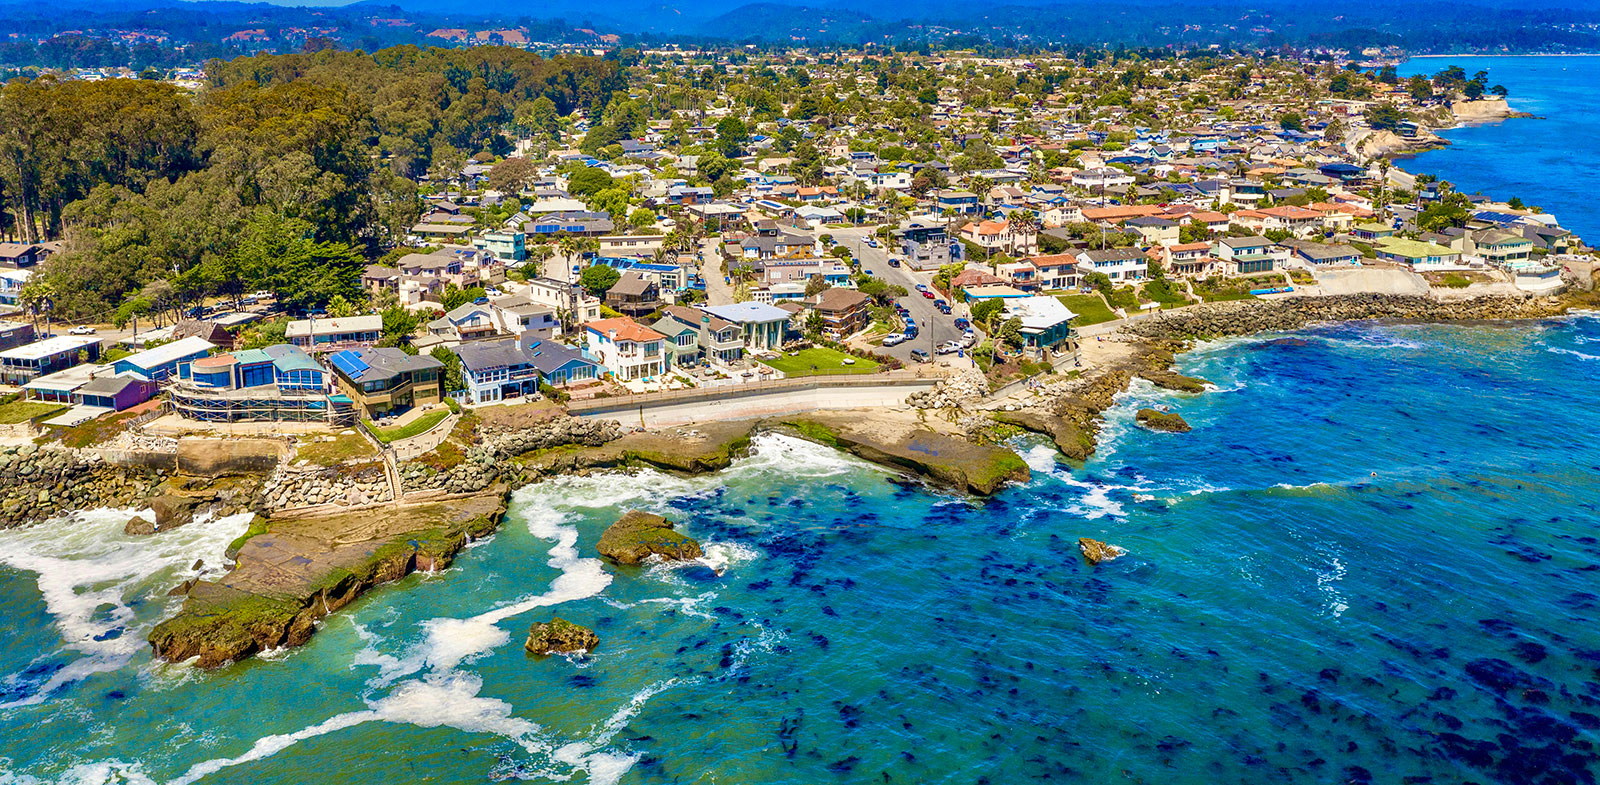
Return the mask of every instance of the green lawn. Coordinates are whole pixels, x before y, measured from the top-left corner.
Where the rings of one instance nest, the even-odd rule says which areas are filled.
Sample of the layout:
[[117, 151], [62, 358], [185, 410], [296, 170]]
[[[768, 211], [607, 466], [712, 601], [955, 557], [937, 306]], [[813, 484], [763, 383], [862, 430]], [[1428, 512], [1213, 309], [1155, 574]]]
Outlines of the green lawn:
[[448, 417], [452, 413], [447, 409], [439, 409], [423, 415], [405, 425], [393, 428], [381, 428], [377, 426], [370, 420], [365, 421], [366, 426], [377, 438], [381, 443], [388, 444], [398, 440], [414, 437], [430, 430]]
[[1113, 306], [1121, 308], [1130, 315], [1138, 312], [1140, 303], [1131, 285], [1115, 288], [1108, 298]]
[[305, 459], [314, 464], [331, 467], [360, 459], [377, 459], [377, 453], [368, 441], [359, 434], [354, 432], [340, 435], [331, 440], [308, 441], [300, 445], [297, 451], [297, 459]]
[[113, 346], [105, 349], [102, 354], [101, 361], [107, 363], [116, 361], [132, 355], [132, 352], [117, 346]]
[[59, 403], [19, 400], [15, 400], [0, 406], [0, 424], [18, 424], [42, 415], [58, 412], [67, 409], [68, 405]]
[[[786, 354], [776, 359], [757, 361], [782, 372], [789, 377], [830, 374], [859, 374], [872, 373], [878, 370], [879, 364], [873, 360], [855, 357], [833, 349], [824, 347], [812, 347], [798, 352], [793, 355]], [[843, 359], [854, 359], [854, 365], [843, 365]]]
[[1080, 327], [1114, 320], [1116, 316], [1098, 295], [1088, 294], [1077, 294], [1075, 295], [1061, 295], [1057, 298], [1074, 313], [1077, 317], [1073, 324]]
[[1146, 298], [1169, 307], [1181, 306], [1188, 304], [1189, 300], [1180, 283], [1164, 279], [1158, 279], [1147, 282], [1144, 286], [1143, 293]]

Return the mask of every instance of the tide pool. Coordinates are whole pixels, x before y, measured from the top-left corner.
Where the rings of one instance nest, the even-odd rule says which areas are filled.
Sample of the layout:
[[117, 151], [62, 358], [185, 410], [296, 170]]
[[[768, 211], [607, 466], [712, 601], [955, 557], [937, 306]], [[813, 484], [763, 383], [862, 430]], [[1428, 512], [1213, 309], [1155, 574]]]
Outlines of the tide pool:
[[[753, 455], [720, 474], [685, 479], [654, 472], [564, 478], [520, 490], [499, 534], [467, 550], [451, 569], [379, 590], [325, 621], [308, 646], [210, 673], [151, 662], [142, 637], [174, 602], [163, 595], [200, 558], [213, 563], [246, 522], [232, 518], [138, 539], [120, 534], [127, 513], [95, 512], [74, 523], [0, 533], [0, 609], [13, 631], [0, 644], [0, 782], [281, 783], [366, 781], [644, 783], [1377, 782], [1592, 782], [1600, 733], [1599, 540], [1600, 459], [1590, 402], [1600, 390], [1600, 318], [1577, 317], [1531, 324], [1463, 326], [1355, 324], [1207, 344], [1181, 358], [1181, 371], [1211, 379], [1217, 391], [1184, 397], [1139, 384], [1110, 412], [1101, 454], [1081, 469], [1060, 465], [1050, 447], [1019, 440], [1036, 478], [984, 502], [931, 491], [825, 448], [774, 435], [758, 438]], [[679, 567], [611, 568], [593, 557], [598, 534], [630, 507], [667, 514], [706, 546], [706, 560]], [[554, 614], [597, 630], [601, 646], [588, 658], [532, 658], [521, 649], [528, 625]], [[1137, 407], [1170, 406], [1196, 427], [1190, 435], [1154, 434], [1132, 425]], [[1123, 546], [1128, 556], [1090, 568], [1077, 553], [1080, 535]]]
[[1600, 181], [1600, 132], [1592, 121], [1600, 106], [1593, 88], [1600, 79], [1600, 56], [1475, 57], [1428, 57], [1409, 60], [1398, 69], [1405, 78], [1417, 73], [1429, 77], [1450, 65], [1460, 65], [1469, 76], [1486, 69], [1490, 85], [1501, 84], [1508, 88], [1510, 107], [1536, 115], [1541, 119], [1514, 118], [1501, 123], [1472, 126], [1440, 132], [1452, 145], [1444, 149], [1424, 152], [1401, 164], [1409, 172], [1434, 174], [1456, 185], [1464, 193], [1480, 192], [1500, 201], [1514, 196], [1557, 216], [1563, 226], [1591, 242], [1600, 241], [1600, 216], [1596, 216], [1591, 186]]

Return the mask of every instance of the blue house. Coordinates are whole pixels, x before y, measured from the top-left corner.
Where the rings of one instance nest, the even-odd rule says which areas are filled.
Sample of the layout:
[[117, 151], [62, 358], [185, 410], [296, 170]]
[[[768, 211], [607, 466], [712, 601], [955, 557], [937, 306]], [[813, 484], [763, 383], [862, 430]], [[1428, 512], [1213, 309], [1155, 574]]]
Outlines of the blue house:
[[152, 381], [161, 382], [173, 377], [188, 378], [192, 361], [207, 357], [216, 346], [202, 338], [190, 336], [114, 361], [113, 369], [115, 375], [132, 373]]
[[349, 398], [343, 395], [329, 396], [328, 372], [299, 347], [282, 344], [259, 349], [243, 350], [196, 359], [184, 366], [185, 373], [168, 387], [173, 411], [189, 419], [214, 422], [276, 421], [327, 421], [338, 424], [354, 422], [354, 408]]
[[461, 361], [461, 370], [467, 402], [475, 405], [538, 395], [541, 381], [558, 387], [599, 378], [602, 370], [598, 363], [584, 357], [579, 350], [554, 342], [523, 336], [462, 344], [456, 351]]

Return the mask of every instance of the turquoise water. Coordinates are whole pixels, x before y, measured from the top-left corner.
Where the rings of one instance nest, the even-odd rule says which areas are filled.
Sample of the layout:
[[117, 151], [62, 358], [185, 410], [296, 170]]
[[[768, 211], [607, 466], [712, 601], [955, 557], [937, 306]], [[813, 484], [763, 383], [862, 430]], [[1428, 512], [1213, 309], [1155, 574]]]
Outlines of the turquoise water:
[[[1600, 550], [1596, 531], [1600, 460], [1591, 402], [1600, 391], [1600, 318], [1579, 318], [1513, 326], [1345, 325], [1207, 345], [1182, 359], [1183, 370], [1210, 378], [1220, 390], [1191, 398], [1138, 387], [1111, 414], [1104, 451], [1083, 469], [1063, 468], [1043, 445], [1021, 443], [1036, 479], [982, 503], [895, 483], [885, 472], [807, 443], [764, 436], [752, 457], [719, 475], [686, 479], [651, 472], [566, 479], [520, 490], [503, 530], [444, 571], [376, 592], [327, 621], [307, 647], [210, 673], [151, 663], [140, 641], [196, 558], [212, 561], [245, 523], [235, 519], [134, 540], [121, 536], [122, 515], [100, 512], [74, 525], [0, 533], [0, 609], [13, 632], [0, 642], [0, 782], [485, 782], [759, 783], [1270, 782], [1594, 782], [1600, 733]], [[708, 545], [708, 564], [618, 570], [592, 559], [597, 534], [629, 506], [665, 512]], [[602, 645], [588, 659], [530, 658], [521, 649], [527, 626], [554, 613], [597, 629]], [[1189, 435], [1151, 434], [1130, 425], [1135, 408], [1169, 404], [1196, 427]], [[1126, 557], [1090, 569], [1076, 553], [1079, 535], [1127, 547]]]
[[1481, 192], [1495, 199], [1519, 198], [1557, 216], [1563, 226], [1591, 242], [1600, 242], [1600, 218], [1594, 211], [1594, 185], [1600, 181], [1600, 131], [1593, 122], [1600, 105], [1594, 87], [1600, 80], [1600, 56], [1558, 56], [1550, 57], [1460, 57], [1412, 59], [1399, 68], [1403, 76], [1421, 74], [1430, 76], [1450, 65], [1460, 65], [1469, 75], [1488, 69], [1490, 85], [1502, 84], [1508, 88], [1510, 107], [1536, 115], [1543, 119], [1513, 119], [1497, 124], [1474, 126], [1443, 132], [1452, 145], [1442, 150], [1424, 152], [1402, 165], [1408, 172], [1436, 174], [1467, 193]]

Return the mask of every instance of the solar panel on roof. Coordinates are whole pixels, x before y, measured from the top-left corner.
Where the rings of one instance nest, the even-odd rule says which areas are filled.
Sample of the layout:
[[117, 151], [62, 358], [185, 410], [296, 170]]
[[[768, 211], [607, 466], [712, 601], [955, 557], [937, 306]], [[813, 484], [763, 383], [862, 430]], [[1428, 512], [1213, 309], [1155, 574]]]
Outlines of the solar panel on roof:
[[360, 378], [370, 366], [355, 353], [349, 350], [344, 350], [334, 354], [330, 358], [330, 362], [352, 379]]

